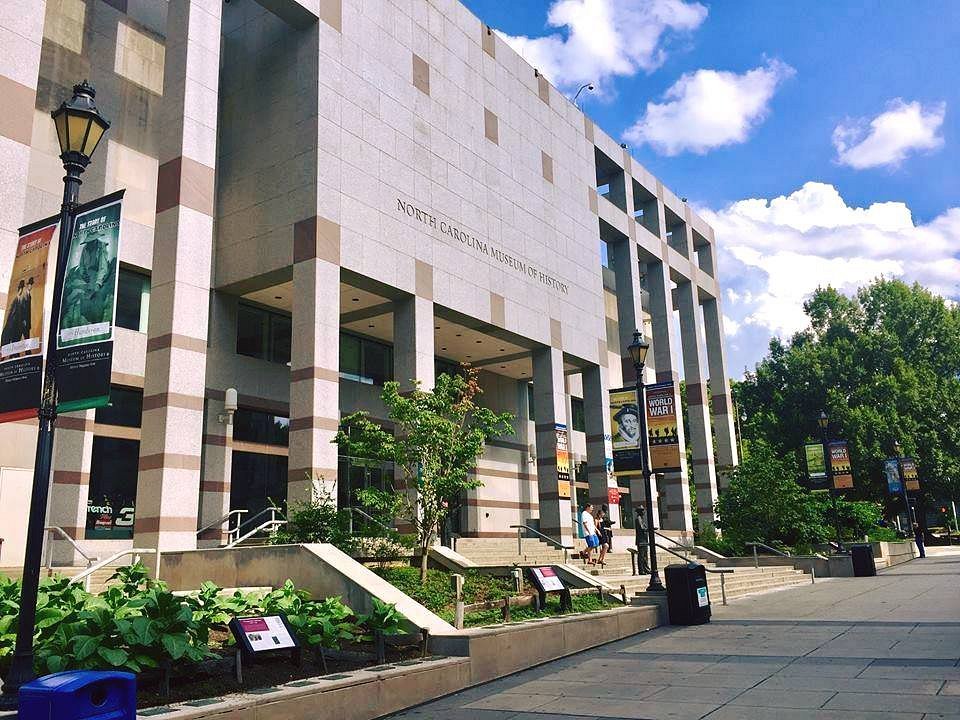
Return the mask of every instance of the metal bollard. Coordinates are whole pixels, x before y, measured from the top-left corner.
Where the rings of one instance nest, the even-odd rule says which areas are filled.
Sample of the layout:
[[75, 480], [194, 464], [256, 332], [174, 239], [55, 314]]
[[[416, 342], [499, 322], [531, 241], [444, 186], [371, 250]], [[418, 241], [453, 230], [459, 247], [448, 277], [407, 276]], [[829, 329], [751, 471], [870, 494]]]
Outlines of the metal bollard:
[[725, 573], [721, 573], [720, 579], [721, 581], [721, 587], [722, 605], [726, 606], [728, 604], [727, 599], [725, 588]]
[[510, 598], [504, 598], [503, 603], [502, 614], [504, 623], [509, 623], [511, 619], [510, 610]]
[[755, 544], [751, 547], [753, 547], [753, 552], [754, 558], [755, 568], [759, 568], [759, 562], [757, 549], [757, 545]]
[[627, 594], [625, 584], [621, 584], [620, 587], [620, 591], [623, 602], [625, 606], [627, 603]]

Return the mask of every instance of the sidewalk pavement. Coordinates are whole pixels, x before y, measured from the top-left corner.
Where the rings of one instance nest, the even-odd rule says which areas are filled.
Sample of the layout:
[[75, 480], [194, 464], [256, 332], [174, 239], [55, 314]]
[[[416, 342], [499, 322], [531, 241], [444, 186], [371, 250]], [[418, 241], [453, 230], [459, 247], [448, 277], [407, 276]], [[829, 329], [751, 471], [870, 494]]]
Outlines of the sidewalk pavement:
[[393, 717], [422, 720], [644, 720], [905, 720], [960, 719], [960, 553], [938, 552], [882, 572], [875, 578], [825, 579], [816, 583], [736, 600], [726, 607], [713, 605], [713, 620], [708, 626], [666, 627], [575, 655], [412, 709]]

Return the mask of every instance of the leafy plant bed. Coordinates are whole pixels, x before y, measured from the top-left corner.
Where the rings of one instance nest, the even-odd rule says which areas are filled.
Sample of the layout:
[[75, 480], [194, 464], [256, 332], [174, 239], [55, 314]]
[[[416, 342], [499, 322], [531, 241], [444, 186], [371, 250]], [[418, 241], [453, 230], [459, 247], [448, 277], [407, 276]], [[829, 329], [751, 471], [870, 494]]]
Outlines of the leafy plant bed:
[[[244, 682], [242, 686], [236, 682], [234, 671], [235, 656], [231, 648], [215, 650], [216, 656], [200, 663], [174, 672], [170, 685], [169, 696], [161, 693], [159, 674], [152, 670], [138, 675], [137, 708], [144, 708], [180, 702], [220, 697], [232, 694], [276, 686], [299, 680], [318, 677], [327, 677], [351, 671], [380, 665], [373, 645], [368, 643], [347, 645], [341, 650], [325, 650], [326, 670], [316, 653], [305, 653], [302, 663], [298, 666], [289, 657], [278, 655], [252, 661], [244, 660]], [[386, 648], [386, 665], [421, 658], [422, 650], [416, 645], [393, 646], [388, 644]]]
[[[510, 616], [512, 622], [522, 622], [534, 619], [553, 617], [573, 613], [593, 612], [623, 606], [619, 603], [614, 604], [606, 601], [601, 601], [596, 593], [572, 595], [572, 609], [571, 613], [561, 610], [559, 595], [548, 595], [546, 606], [543, 611], [538, 611], [533, 605], [517, 607], [511, 607]], [[502, 609], [490, 609], [465, 613], [464, 619], [464, 627], [476, 627], [503, 624]], [[453, 614], [447, 617], [445, 611], [440, 615], [449, 621], [453, 621]]]

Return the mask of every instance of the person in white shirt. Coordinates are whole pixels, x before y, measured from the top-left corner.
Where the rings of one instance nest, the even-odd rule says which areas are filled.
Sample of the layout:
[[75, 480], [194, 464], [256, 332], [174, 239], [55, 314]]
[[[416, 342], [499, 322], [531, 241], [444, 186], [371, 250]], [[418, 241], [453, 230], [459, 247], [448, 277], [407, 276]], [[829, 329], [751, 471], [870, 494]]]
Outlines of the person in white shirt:
[[587, 503], [581, 513], [580, 518], [581, 527], [586, 544], [586, 548], [582, 556], [585, 562], [591, 564], [596, 564], [596, 561], [592, 560], [592, 555], [593, 549], [599, 545], [599, 539], [597, 533], [595, 521], [592, 511], [592, 505]]

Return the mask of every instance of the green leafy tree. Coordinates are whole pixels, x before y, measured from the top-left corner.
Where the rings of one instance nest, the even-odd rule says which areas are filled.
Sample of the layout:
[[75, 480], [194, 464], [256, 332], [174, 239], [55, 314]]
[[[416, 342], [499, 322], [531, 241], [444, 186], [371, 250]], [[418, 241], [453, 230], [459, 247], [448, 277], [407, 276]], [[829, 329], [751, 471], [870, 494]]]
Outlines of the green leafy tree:
[[418, 382], [411, 392], [401, 392], [398, 382], [387, 382], [381, 396], [396, 430], [392, 434], [371, 420], [366, 412], [353, 413], [342, 420], [343, 428], [335, 439], [343, 454], [394, 463], [403, 484], [402, 488], [393, 488], [396, 495], [406, 488], [403, 518], [415, 528], [421, 563], [421, 579], [426, 579], [428, 550], [437, 536], [444, 520], [463, 492], [483, 484], [471, 474], [490, 437], [512, 434], [512, 414], [497, 413], [478, 404], [477, 399], [481, 392], [476, 369], [465, 367], [463, 374], [440, 374], [432, 391], [423, 391]]
[[960, 492], [960, 309], [922, 287], [880, 278], [850, 298], [829, 287], [818, 289], [804, 306], [811, 325], [787, 341], [771, 340], [769, 354], [732, 390], [743, 420], [741, 429], [744, 441], [763, 441], [781, 455], [800, 456], [804, 442], [820, 437], [816, 419], [823, 408], [831, 418], [831, 436], [849, 441], [856, 486], [848, 496], [885, 503], [888, 515], [903, 505], [899, 498], [889, 498], [882, 472], [883, 459], [892, 455], [894, 440], [899, 440], [905, 454], [916, 457], [925, 494], [929, 497], [956, 497]]

